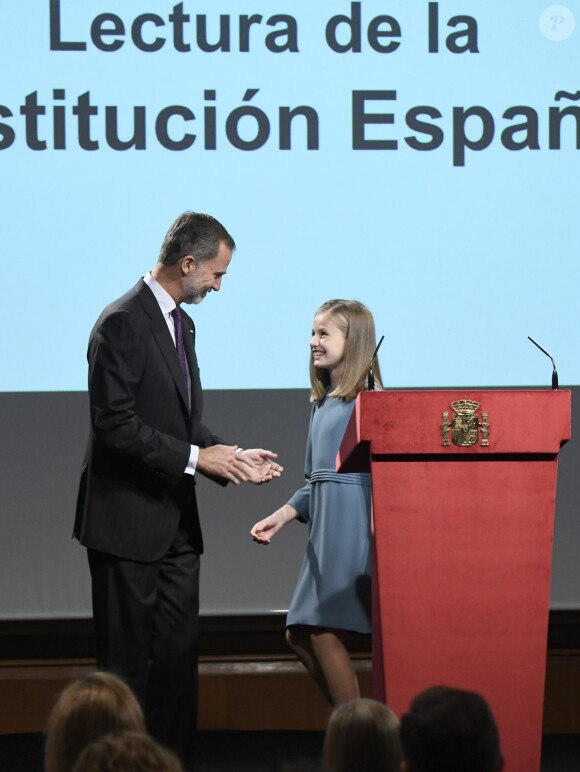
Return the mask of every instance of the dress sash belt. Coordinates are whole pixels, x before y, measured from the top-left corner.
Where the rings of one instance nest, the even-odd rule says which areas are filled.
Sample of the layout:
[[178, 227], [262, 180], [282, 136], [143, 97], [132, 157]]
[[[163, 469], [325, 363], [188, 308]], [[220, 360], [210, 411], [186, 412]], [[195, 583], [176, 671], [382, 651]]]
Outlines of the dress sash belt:
[[315, 482], [330, 481], [343, 484], [355, 484], [370, 487], [370, 473], [339, 473], [331, 469], [317, 469], [312, 471], [310, 478], [311, 483]]

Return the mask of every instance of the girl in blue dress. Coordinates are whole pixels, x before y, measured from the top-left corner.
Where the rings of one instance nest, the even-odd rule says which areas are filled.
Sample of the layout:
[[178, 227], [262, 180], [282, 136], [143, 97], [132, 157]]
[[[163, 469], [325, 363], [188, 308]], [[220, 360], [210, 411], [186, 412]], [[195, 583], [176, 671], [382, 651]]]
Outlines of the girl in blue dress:
[[[335, 471], [336, 456], [358, 394], [365, 388], [370, 362], [376, 345], [374, 321], [369, 309], [358, 301], [330, 300], [322, 305], [316, 313], [312, 330], [310, 370], [312, 410], [305, 462], [306, 484], [282, 507], [253, 526], [251, 534], [256, 543], [267, 544], [284, 525], [296, 519], [309, 525], [309, 537], [306, 552], [287, 618], [287, 641], [331, 704], [335, 705], [359, 697], [358, 682], [346, 646], [348, 632], [371, 633], [371, 569], [370, 475], [361, 473], [339, 474]], [[380, 371], [377, 361], [374, 367], [376, 384], [381, 388]]]

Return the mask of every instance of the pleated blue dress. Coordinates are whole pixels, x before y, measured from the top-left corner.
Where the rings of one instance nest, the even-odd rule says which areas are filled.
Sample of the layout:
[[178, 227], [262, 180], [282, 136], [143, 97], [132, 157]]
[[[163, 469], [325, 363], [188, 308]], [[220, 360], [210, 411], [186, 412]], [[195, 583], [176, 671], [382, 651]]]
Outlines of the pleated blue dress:
[[320, 404], [313, 407], [308, 438], [305, 467], [306, 485], [295, 493], [288, 503], [298, 511], [300, 520], [309, 526], [309, 537], [306, 552], [287, 616], [287, 625], [307, 625], [341, 629], [363, 633], [371, 633], [371, 531], [370, 516], [371, 498], [370, 475], [365, 473], [338, 474], [335, 470], [336, 456], [355, 403], [326, 396]]

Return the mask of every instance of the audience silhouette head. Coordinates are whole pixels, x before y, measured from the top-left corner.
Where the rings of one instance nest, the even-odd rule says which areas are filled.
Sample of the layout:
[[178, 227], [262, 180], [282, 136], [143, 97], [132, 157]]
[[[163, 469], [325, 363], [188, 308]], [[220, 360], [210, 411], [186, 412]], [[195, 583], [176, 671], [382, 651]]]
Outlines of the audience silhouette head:
[[106, 734], [118, 734], [124, 731], [132, 731], [145, 733], [145, 723], [139, 703], [129, 687], [118, 677], [110, 673], [99, 671], [90, 674], [69, 684], [60, 695], [49, 716], [46, 732], [45, 759], [45, 772], [65, 772], [72, 769], [79, 755], [87, 745]]
[[498, 730], [492, 713], [484, 698], [473, 692], [447, 687], [439, 686], [428, 689], [415, 697], [408, 712], [401, 718], [401, 738], [405, 760], [402, 769], [406, 772], [496, 772], [503, 768], [503, 758], [500, 748]]
[[135, 732], [125, 732], [115, 735], [106, 735], [88, 745], [80, 755], [71, 772], [184, 772], [181, 764], [175, 754], [158, 744], [147, 735]]
[[393, 712], [381, 702], [364, 698], [360, 698], [342, 704], [336, 707], [330, 717], [325, 737], [323, 754], [325, 769], [330, 772], [400, 772], [401, 754], [399, 736], [399, 721]]

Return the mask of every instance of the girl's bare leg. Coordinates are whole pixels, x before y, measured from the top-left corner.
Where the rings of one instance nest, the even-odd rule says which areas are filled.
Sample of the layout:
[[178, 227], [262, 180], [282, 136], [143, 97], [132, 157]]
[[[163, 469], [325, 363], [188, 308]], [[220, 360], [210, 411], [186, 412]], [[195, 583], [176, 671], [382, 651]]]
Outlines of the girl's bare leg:
[[302, 625], [288, 627], [286, 637], [290, 647], [302, 662], [319, 687], [330, 704], [335, 705], [354, 699], [360, 696], [358, 681], [345, 645], [347, 636], [345, 631], [314, 627]]

